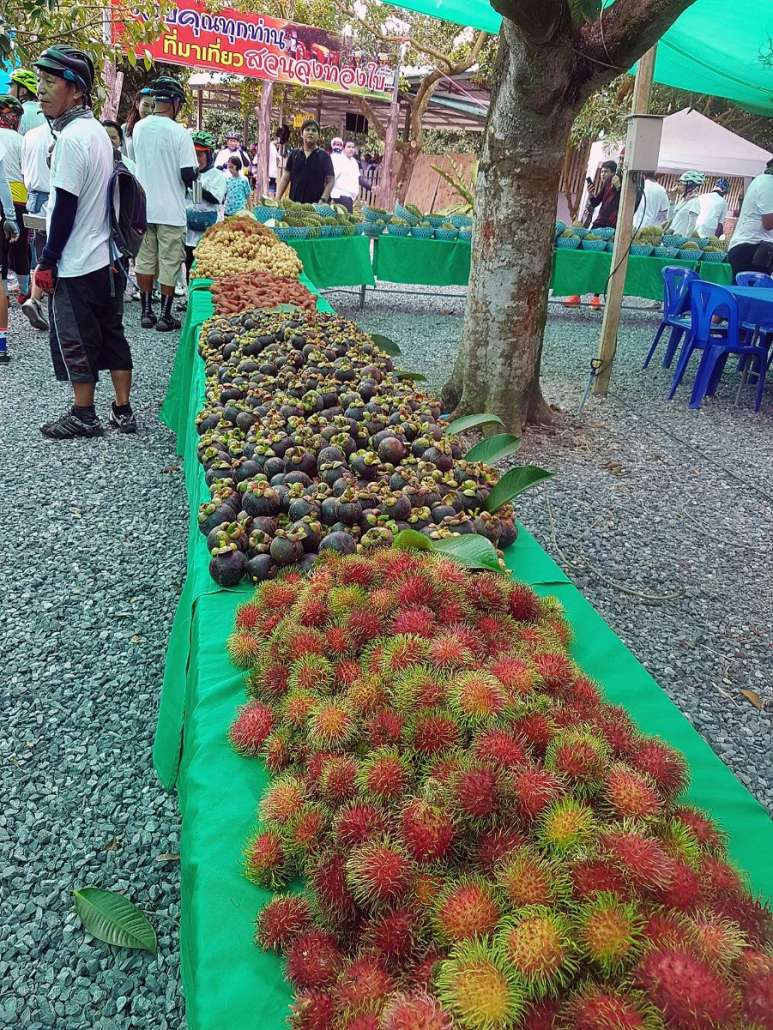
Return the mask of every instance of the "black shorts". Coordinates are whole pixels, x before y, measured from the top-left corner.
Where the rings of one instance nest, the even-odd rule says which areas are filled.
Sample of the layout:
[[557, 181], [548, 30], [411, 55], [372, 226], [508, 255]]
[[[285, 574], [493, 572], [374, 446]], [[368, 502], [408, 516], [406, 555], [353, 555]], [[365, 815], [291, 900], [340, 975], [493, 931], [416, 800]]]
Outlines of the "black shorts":
[[14, 204], [15, 210], [13, 216], [19, 228], [20, 234], [16, 241], [10, 244], [4, 233], [0, 232], [0, 269], [2, 273], [2, 278], [6, 280], [9, 269], [19, 275], [29, 275], [30, 269], [29, 230], [24, 226], [23, 218], [27, 207], [23, 204]]
[[728, 251], [727, 258], [731, 266], [733, 283], [735, 283], [737, 274], [747, 271], [752, 272], [765, 272], [768, 270], [760, 266], [754, 261], [754, 257], [759, 245], [758, 243], [753, 243], [749, 244], [739, 244], [733, 247]]
[[108, 266], [82, 276], [57, 279], [54, 292], [49, 298], [50, 344], [53, 366], [57, 380], [78, 383], [97, 383], [99, 370], [123, 371], [133, 369], [131, 354], [122, 323], [125, 276], [120, 270], [113, 274], [114, 288], [112, 297], [110, 272]]

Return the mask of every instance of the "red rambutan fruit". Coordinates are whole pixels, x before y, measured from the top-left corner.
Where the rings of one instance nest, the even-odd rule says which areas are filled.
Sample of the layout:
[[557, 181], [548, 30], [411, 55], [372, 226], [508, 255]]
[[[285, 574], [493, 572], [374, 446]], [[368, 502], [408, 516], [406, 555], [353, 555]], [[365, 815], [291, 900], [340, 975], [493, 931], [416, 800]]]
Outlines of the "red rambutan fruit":
[[446, 690], [440, 676], [431, 668], [425, 665], [416, 665], [408, 668], [395, 677], [392, 684], [392, 698], [394, 706], [401, 713], [408, 714], [420, 708], [426, 708], [438, 706], [444, 701]]
[[340, 689], [345, 689], [351, 686], [360, 678], [361, 672], [360, 666], [357, 661], [349, 659], [344, 659], [334, 664], [334, 680]]
[[448, 685], [448, 701], [450, 709], [461, 724], [472, 729], [490, 724], [503, 712], [506, 702], [505, 690], [495, 677], [484, 672], [467, 671], [457, 674]]
[[690, 829], [700, 845], [707, 850], [722, 852], [726, 845], [726, 837], [723, 831], [710, 819], [703, 813], [696, 809], [688, 806], [674, 808], [672, 814], [673, 818], [682, 823]]
[[554, 999], [544, 999], [530, 1007], [524, 1016], [522, 1026], [524, 1030], [558, 1030], [558, 1024], [557, 1019], [561, 1003]]
[[534, 622], [540, 614], [540, 603], [537, 595], [522, 583], [516, 583], [511, 586], [507, 599], [508, 609], [511, 616], [519, 622]]
[[649, 1030], [654, 1026], [659, 1025], [659, 1021], [653, 1024], [651, 1016], [651, 1007], [641, 993], [634, 991], [621, 991], [605, 985], [599, 985], [591, 983], [581, 988], [568, 1002], [561, 1013], [559, 1025], [574, 1030]]
[[258, 664], [261, 658], [262, 642], [254, 633], [243, 630], [232, 633], [227, 642], [227, 651], [232, 664], [241, 669], [249, 669]]
[[646, 920], [644, 928], [644, 938], [649, 948], [663, 948], [692, 949], [694, 942], [693, 937], [686, 920], [682, 914], [663, 910], [655, 910]]
[[551, 693], [561, 693], [573, 682], [577, 675], [576, 670], [571, 662], [564, 654], [556, 652], [543, 652], [532, 655], [532, 660], [535, 669], [541, 681], [541, 689]]
[[707, 896], [726, 894], [739, 894], [744, 892], [744, 883], [739, 873], [732, 865], [720, 858], [710, 855], [703, 855], [700, 860], [697, 870], [699, 874]]
[[415, 797], [407, 802], [400, 815], [400, 838], [410, 856], [418, 863], [439, 861], [447, 858], [456, 838], [456, 830], [452, 817], [439, 806]]
[[278, 774], [292, 764], [293, 754], [292, 737], [288, 731], [281, 728], [272, 732], [266, 737], [262, 751], [267, 770], [273, 774]]
[[362, 956], [347, 964], [341, 971], [333, 989], [333, 993], [336, 1010], [347, 1018], [364, 1011], [379, 1012], [383, 1006], [385, 997], [395, 990], [395, 982], [393, 978], [373, 956]]
[[324, 596], [305, 595], [298, 603], [293, 614], [299, 623], [303, 626], [321, 628], [327, 622], [330, 613]]
[[628, 898], [630, 892], [623, 876], [617, 868], [608, 861], [597, 858], [583, 858], [574, 863], [570, 871], [572, 883], [572, 893], [579, 901], [584, 901], [601, 892], [613, 894], [622, 899]]
[[627, 818], [645, 820], [656, 817], [662, 811], [662, 801], [653, 782], [644, 774], [638, 772], [623, 764], [615, 764], [608, 770], [602, 789], [602, 795], [604, 802], [615, 818], [622, 819]]
[[263, 607], [284, 613], [293, 605], [300, 591], [301, 584], [299, 580], [293, 580], [285, 578], [263, 582], [257, 591], [254, 603], [258, 603]]
[[706, 909], [694, 913], [685, 921], [700, 955], [714, 968], [725, 969], [731, 966], [747, 945], [745, 936], [738, 925]]
[[259, 625], [262, 612], [262, 607], [252, 600], [239, 606], [236, 611], [235, 618], [236, 630], [254, 630]]
[[724, 895], [717, 895], [711, 899], [711, 907], [713, 911], [737, 923], [743, 931], [752, 947], [762, 949], [770, 947], [773, 942], [773, 916], [766, 906], [746, 895], [729, 893]]
[[510, 579], [498, 573], [481, 572], [476, 574], [469, 579], [467, 590], [468, 598], [474, 605], [484, 611], [507, 611], [510, 591]]
[[357, 725], [348, 706], [337, 700], [322, 701], [313, 708], [309, 715], [306, 730], [307, 741], [311, 747], [322, 750], [341, 749], [351, 742], [356, 733]]
[[357, 1014], [349, 1017], [344, 1017], [338, 1024], [341, 1030], [380, 1030], [380, 1018], [378, 1014], [374, 1012], [361, 1012]]
[[530, 758], [524, 742], [506, 729], [493, 728], [480, 731], [473, 737], [472, 744], [473, 753], [481, 762], [507, 769], [516, 769], [529, 764]]
[[555, 802], [542, 813], [537, 833], [537, 842], [556, 856], [569, 856], [580, 850], [589, 843], [597, 829], [593, 810], [581, 801], [572, 797], [567, 797]]
[[286, 775], [272, 782], [267, 788], [260, 802], [258, 810], [260, 819], [264, 821], [273, 821], [284, 824], [296, 815], [307, 799], [307, 792], [305, 784], [300, 778], [290, 775]]
[[438, 964], [446, 956], [439, 951], [431, 951], [428, 953], [424, 954], [420, 961], [407, 972], [405, 979], [411, 984], [417, 987], [428, 991], [432, 985]]
[[501, 649], [512, 647], [512, 637], [514, 622], [507, 614], [494, 612], [489, 614], [482, 614], [475, 621], [475, 630], [481, 636], [489, 654], [497, 654]]
[[284, 953], [296, 937], [310, 929], [312, 922], [312, 911], [308, 899], [302, 895], [281, 895], [272, 899], [258, 914], [256, 932], [256, 941], [260, 947], [266, 950]]
[[464, 877], [456, 882], [452, 881], [446, 885], [435, 900], [433, 915], [433, 924], [440, 940], [447, 944], [486, 936], [493, 932], [502, 914], [501, 904], [494, 887], [482, 877]]
[[452, 1018], [435, 997], [425, 991], [414, 990], [407, 992], [398, 992], [388, 998], [381, 1015], [380, 1030], [452, 1030]]
[[683, 912], [693, 911], [703, 901], [703, 887], [700, 876], [687, 863], [680, 861], [673, 861], [673, 874], [667, 886], [651, 889], [653, 899], [663, 906]]
[[323, 656], [325, 649], [325, 638], [321, 631], [311, 627], [295, 625], [290, 627], [283, 641], [283, 648], [290, 660], [294, 661], [309, 655]]
[[437, 619], [432, 609], [422, 605], [416, 605], [399, 609], [392, 620], [391, 632], [395, 634], [408, 634], [426, 638], [433, 637], [437, 629]]
[[507, 655], [502, 655], [489, 662], [488, 671], [497, 678], [504, 687], [508, 696], [512, 700], [527, 696], [534, 691], [537, 681], [537, 676], [533, 667], [524, 660], [515, 656]]
[[476, 865], [485, 873], [490, 874], [501, 859], [524, 845], [524, 837], [515, 826], [501, 826], [486, 829], [480, 835], [476, 844], [474, 854]]
[[389, 709], [385, 708], [371, 714], [365, 721], [364, 730], [366, 738], [372, 748], [381, 748], [398, 744], [401, 739], [405, 725], [405, 720], [403, 716]]
[[679, 752], [658, 738], [652, 737], [635, 744], [628, 760], [629, 764], [641, 772], [648, 774], [655, 783], [659, 791], [666, 797], [674, 797], [686, 787], [688, 782], [688, 771], [686, 762]]
[[527, 768], [513, 771], [512, 782], [516, 801], [520, 812], [527, 820], [531, 821], [540, 815], [548, 806], [561, 797], [565, 789], [562, 783], [554, 773], [539, 767]]
[[267, 700], [274, 700], [280, 698], [286, 694], [288, 689], [290, 671], [286, 663], [280, 664], [267, 664], [261, 669], [255, 669], [251, 675], [251, 681], [254, 690]]
[[494, 941], [503, 959], [518, 975], [524, 983], [530, 997], [539, 999], [550, 993], [554, 993], [566, 985], [577, 967], [575, 946], [572, 939], [572, 927], [568, 918], [555, 910], [540, 906], [532, 906], [520, 910], [514, 915], [506, 917], [500, 924]]
[[364, 802], [356, 802], [342, 808], [334, 819], [333, 834], [337, 845], [343, 848], [351, 848], [367, 842], [381, 835], [385, 828], [386, 823], [384, 813], [373, 804]]
[[470, 612], [470, 607], [467, 601], [463, 598], [452, 597], [439, 598], [434, 605], [434, 609], [440, 626], [449, 626], [461, 622], [469, 616]]
[[465, 817], [476, 819], [484, 819], [497, 813], [501, 798], [501, 786], [500, 779], [496, 771], [486, 766], [471, 763], [460, 768], [451, 781], [449, 799], [455, 810]]
[[245, 872], [248, 879], [261, 886], [277, 889], [286, 883], [289, 873], [287, 856], [280, 835], [271, 829], [254, 834], [248, 841], [245, 847]]
[[523, 738], [536, 755], [543, 756], [550, 742], [556, 733], [556, 727], [548, 716], [544, 712], [535, 711], [521, 717], [513, 722], [511, 729]]
[[426, 576], [419, 574], [413, 574], [406, 577], [400, 584], [397, 590], [397, 600], [400, 606], [422, 605], [431, 606], [435, 598], [435, 588]]
[[390, 908], [375, 914], [363, 924], [361, 939], [364, 947], [372, 951], [381, 962], [391, 969], [401, 969], [414, 957], [416, 949], [423, 935], [423, 929], [419, 914], [414, 909], [406, 907]]
[[449, 670], [468, 667], [475, 661], [474, 654], [456, 634], [450, 631], [442, 632], [432, 640], [429, 645], [428, 657], [433, 666]]
[[379, 636], [383, 633], [383, 622], [377, 613], [367, 608], [353, 610], [347, 618], [345, 625], [348, 632], [357, 646], [361, 647]]
[[459, 1026], [468, 1030], [502, 1030], [520, 1025], [526, 1002], [521, 980], [503, 959], [498, 950], [480, 941], [464, 941], [454, 946], [447, 959], [440, 964], [436, 977], [436, 986], [439, 999], [457, 1020]]
[[368, 600], [368, 605], [382, 620], [387, 618], [398, 606], [398, 600], [396, 595], [390, 587], [382, 587], [371, 591]]
[[565, 900], [568, 893], [568, 885], [565, 873], [556, 861], [545, 857], [532, 847], [525, 846], [505, 856], [497, 866], [494, 872], [497, 884], [505, 894], [512, 908], [517, 909], [529, 906], [541, 906], [550, 907]]
[[272, 709], [256, 700], [238, 709], [237, 717], [230, 727], [229, 734], [229, 739], [234, 749], [241, 754], [253, 757], [259, 754], [267, 737], [273, 729], [275, 718]]
[[361, 904], [370, 908], [396, 903], [407, 893], [414, 877], [414, 867], [407, 853], [402, 847], [386, 838], [365, 843], [354, 849], [347, 860], [347, 883], [355, 899]]
[[327, 762], [333, 757], [339, 757], [333, 752], [329, 752], [319, 751], [308, 754], [305, 760], [304, 768], [303, 772], [305, 781], [311, 791], [317, 791], [319, 786], [319, 780]]
[[310, 872], [309, 882], [320, 910], [327, 920], [336, 925], [346, 924], [355, 917], [357, 910], [355, 901], [346, 883], [346, 856], [339, 851], [326, 851], [315, 862]]
[[347, 656], [355, 650], [356, 644], [354, 639], [345, 626], [338, 625], [327, 627], [324, 632], [325, 644], [325, 652], [330, 659], [337, 660]]
[[301, 990], [325, 987], [334, 981], [343, 963], [343, 957], [333, 934], [317, 929], [312, 929], [296, 937], [288, 950], [287, 959], [287, 977], [296, 988]]
[[358, 789], [366, 799], [377, 802], [389, 803], [403, 798], [412, 779], [412, 775], [407, 758], [397, 748], [379, 748], [369, 754], [360, 764], [357, 780]]
[[567, 703], [579, 706], [590, 713], [594, 709], [598, 708], [602, 701], [600, 690], [597, 684], [584, 675], [578, 675], [566, 690], [564, 699]]
[[290, 1012], [289, 1021], [292, 1030], [334, 1030], [336, 1018], [333, 999], [329, 990], [322, 989], [307, 991], [299, 991], [296, 995]]
[[325, 835], [329, 822], [329, 812], [321, 805], [314, 803], [306, 803], [293, 818], [287, 828], [287, 842], [288, 848], [297, 859], [305, 859], [310, 855], [320, 850], [325, 844]]
[[673, 881], [675, 864], [659, 842], [637, 831], [624, 828], [603, 833], [600, 838], [600, 845], [618, 865], [621, 871], [636, 887], [651, 890], [666, 889]]
[[461, 739], [461, 729], [451, 717], [439, 709], [426, 709], [417, 713], [406, 728], [407, 737], [412, 747], [422, 757], [434, 757], [443, 754], [459, 744]]
[[738, 1014], [738, 1008], [731, 988], [727, 981], [704, 961], [683, 950], [671, 948], [658, 948], [645, 953], [635, 972], [635, 980], [668, 1023], [677, 1030], [707, 1030], [716, 1026], [732, 1025]]
[[301, 729], [304, 725], [312, 708], [318, 703], [319, 698], [312, 690], [304, 689], [288, 690], [281, 703], [281, 712], [283, 720], [294, 729]]
[[545, 755], [545, 766], [568, 781], [573, 787], [584, 793], [595, 793], [599, 787], [609, 762], [609, 751], [604, 739], [583, 728], [561, 730], [552, 740]]
[[614, 894], [603, 892], [595, 895], [580, 906], [575, 915], [577, 941], [586, 959], [605, 976], [619, 975], [633, 960], [641, 949], [643, 924], [637, 904], [632, 901], [623, 901]]
[[400, 672], [412, 665], [418, 664], [425, 660], [427, 653], [427, 644], [424, 638], [415, 635], [397, 634], [388, 639], [383, 646], [380, 663], [380, 670], [385, 675], [390, 676]]
[[746, 950], [737, 966], [737, 972], [740, 978], [742, 996], [741, 1005], [745, 1021], [764, 1030], [773, 1030], [773, 955]]
[[337, 577], [339, 582], [346, 585], [357, 585], [365, 587], [370, 585], [377, 577], [377, 571], [374, 565], [368, 560], [358, 555], [351, 555], [344, 559], [337, 570]]
[[347, 755], [335, 755], [325, 761], [319, 778], [318, 789], [320, 795], [327, 804], [337, 807], [354, 798], [356, 791], [356, 779], [359, 767], [357, 760]]
[[603, 734], [615, 756], [619, 758], [625, 758], [636, 744], [638, 740], [638, 734], [635, 726], [623, 707], [604, 704], [601, 708], [589, 713], [588, 720], [593, 725]]

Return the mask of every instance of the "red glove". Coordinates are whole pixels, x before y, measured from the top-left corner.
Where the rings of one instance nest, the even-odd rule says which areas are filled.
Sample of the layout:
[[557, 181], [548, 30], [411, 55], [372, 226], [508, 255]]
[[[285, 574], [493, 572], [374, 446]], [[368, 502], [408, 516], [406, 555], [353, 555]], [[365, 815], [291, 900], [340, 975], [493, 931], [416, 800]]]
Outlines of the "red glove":
[[45, 293], [53, 293], [55, 287], [56, 273], [54, 268], [39, 268], [35, 268], [34, 277], [35, 284]]

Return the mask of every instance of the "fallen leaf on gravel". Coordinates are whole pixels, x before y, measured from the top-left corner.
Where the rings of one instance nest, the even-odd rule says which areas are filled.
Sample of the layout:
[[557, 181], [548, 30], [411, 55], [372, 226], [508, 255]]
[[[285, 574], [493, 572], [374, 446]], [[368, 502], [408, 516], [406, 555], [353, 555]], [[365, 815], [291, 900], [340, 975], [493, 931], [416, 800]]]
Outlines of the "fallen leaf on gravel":
[[130, 639], [132, 643], [137, 644], [142, 642], [143, 641], [143, 637], [137, 634], [134, 634]]
[[161, 473], [171, 473], [179, 471], [180, 467], [179, 465], [170, 465], [161, 469]]
[[763, 710], [765, 704], [759, 694], [751, 690], [741, 690], [740, 692], [753, 706], [759, 710]]
[[180, 856], [179, 853], [161, 853], [156, 856], [156, 862], [175, 862], [180, 860]]

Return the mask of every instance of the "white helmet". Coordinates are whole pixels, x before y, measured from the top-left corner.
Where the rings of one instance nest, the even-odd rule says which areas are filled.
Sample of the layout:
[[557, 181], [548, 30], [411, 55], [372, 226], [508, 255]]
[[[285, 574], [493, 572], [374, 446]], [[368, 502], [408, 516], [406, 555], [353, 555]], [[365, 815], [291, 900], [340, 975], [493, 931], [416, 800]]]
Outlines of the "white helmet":
[[701, 172], [693, 170], [684, 172], [680, 177], [680, 182], [686, 186], [696, 188], [704, 184], [705, 176]]

